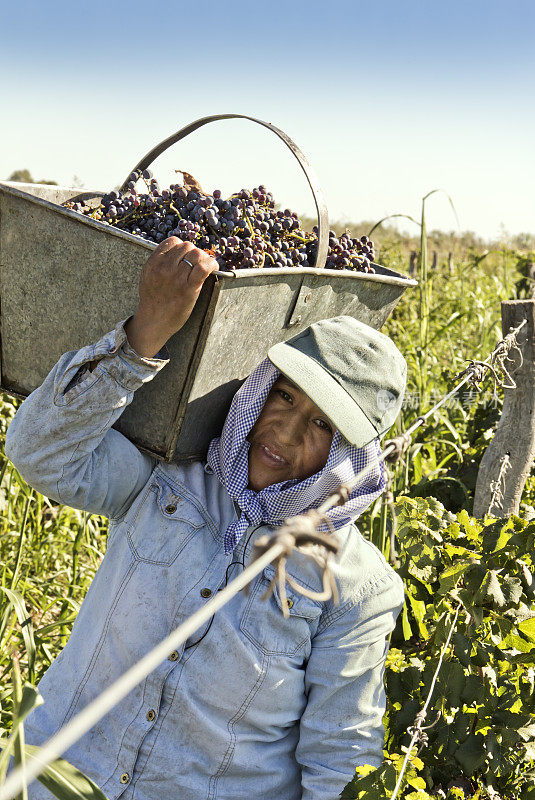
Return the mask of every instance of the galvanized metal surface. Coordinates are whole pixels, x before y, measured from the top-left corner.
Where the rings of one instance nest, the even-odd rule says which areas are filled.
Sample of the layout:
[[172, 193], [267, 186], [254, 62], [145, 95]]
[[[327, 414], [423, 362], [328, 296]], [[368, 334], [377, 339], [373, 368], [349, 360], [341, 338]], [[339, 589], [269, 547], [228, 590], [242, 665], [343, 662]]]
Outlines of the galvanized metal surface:
[[[379, 266], [377, 274], [308, 269], [238, 270], [235, 277], [207, 280], [189, 322], [167, 343], [172, 360], [153, 380], [140, 388], [114, 427], [143, 449], [164, 460], [188, 460], [204, 456], [210, 439], [218, 434], [235, 390], [274, 343], [288, 339], [316, 320], [345, 313], [380, 329], [406, 288], [417, 282]], [[94, 342], [137, 309], [139, 275], [148, 255], [155, 245], [5, 184], [0, 184], [0, 261], [1, 389], [23, 398], [40, 385], [60, 356]], [[56, 186], [47, 191], [61, 191]]]
[[104, 192], [97, 191], [85, 190], [81, 192], [79, 188], [68, 187], [46, 184], [37, 184], [33, 183], [29, 184], [16, 182], [11, 182], [5, 181], [0, 185], [24, 192], [59, 205], [68, 200], [75, 198], [80, 199], [101, 197]]

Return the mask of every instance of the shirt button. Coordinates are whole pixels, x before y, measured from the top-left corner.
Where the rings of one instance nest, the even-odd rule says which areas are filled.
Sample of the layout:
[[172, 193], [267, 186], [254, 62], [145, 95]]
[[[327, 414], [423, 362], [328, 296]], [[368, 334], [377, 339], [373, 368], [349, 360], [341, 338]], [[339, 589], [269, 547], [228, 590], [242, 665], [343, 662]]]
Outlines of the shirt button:
[[211, 597], [212, 593], [211, 589], [207, 588], [203, 588], [200, 593], [203, 598], [207, 598]]
[[130, 777], [128, 773], [126, 773], [126, 772], [122, 774], [120, 780], [122, 784], [126, 784], [130, 781]]
[[166, 513], [173, 514], [176, 510], [177, 506], [172, 504], [168, 505], [165, 508]]
[[179, 655], [178, 651], [175, 650], [171, 652], [172, 653], [168, 656], [168, 660], [173, 661], [174, 661], [178, 660], [179, 656]]
[[289, 599], [287, 599], [287, 605], [290, 610], [293, 606], [293, 600]]
[[156, 715], [155, 711], [152, 709], [151, 709], [147, 712], [146, 716], [147, 720], [152, 721], [155, 719]]

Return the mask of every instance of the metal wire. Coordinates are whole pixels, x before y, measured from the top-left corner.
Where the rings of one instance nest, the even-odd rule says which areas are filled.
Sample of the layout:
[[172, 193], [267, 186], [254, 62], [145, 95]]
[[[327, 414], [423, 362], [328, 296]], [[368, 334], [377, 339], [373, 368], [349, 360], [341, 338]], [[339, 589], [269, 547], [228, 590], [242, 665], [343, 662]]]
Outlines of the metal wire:
[[[429, 692], [423, 708], [417, 715], [413, 726], [411, 726], [406, 730], [409, 732], [413, 731], [410, 744], [407, 750], [397, 782], [390, 800], [395, 800], [398, 792], [401, 785], [403, 776], [413, 747], [418, 740], [423, 740], [423, 747], [427, 742], [427, 734], [422, 733], [426, 729], [421, 726], [427, 714], [427, 710], [442, 663], [444, 654], [448, 646], [454, 629], [456, 624], [459, 612], [462, 607], [460, 603], [456, 608], [455, 616], [449, 631], [447, 639], [442, 648], [437, 667], [434, 674]], [[428, 728], [432, 727], [438, 720], [440, 714], [432, 725], [426, 726]]]

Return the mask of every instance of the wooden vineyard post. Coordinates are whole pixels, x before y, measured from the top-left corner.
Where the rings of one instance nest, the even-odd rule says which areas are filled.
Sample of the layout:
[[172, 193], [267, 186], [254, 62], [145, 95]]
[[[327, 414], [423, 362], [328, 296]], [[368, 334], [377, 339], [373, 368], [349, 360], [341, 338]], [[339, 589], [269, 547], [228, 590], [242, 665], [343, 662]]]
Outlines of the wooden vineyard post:
[[535, 262], [529, 261], [526, 266], [526, 270], [528, 278], [531, 295], [532, 298], [535, 298]]
[[482, 459], [479, 469], [474, 499], [473, 516], [483, 518], [487, 513], [495, 517], [503, 517], [518, 513], [522, 492], [535, 456], [535, 299], [503, 301], [501, 305], [502, 317], [502, 330], [505, 337], [511, 328], [515, 328], [527, 317], [527, 324], [517, 335], [518, 344], [522, 351], [523, 361], [515, 350], [511, 350], [509, 357], [514, 360], [504, 362], [516, 385], [516, 389], [504, 389], [504, 398], [502, 414], [496, 433]]

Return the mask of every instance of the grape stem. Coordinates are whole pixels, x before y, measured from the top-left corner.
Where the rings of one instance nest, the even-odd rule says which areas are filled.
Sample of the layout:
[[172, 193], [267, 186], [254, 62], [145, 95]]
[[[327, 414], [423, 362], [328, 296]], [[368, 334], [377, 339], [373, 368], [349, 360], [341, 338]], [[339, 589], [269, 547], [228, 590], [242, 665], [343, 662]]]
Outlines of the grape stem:
[[174, 213], [179, 217], [177, 218], [182, 219], [182, 217], [179, 212], [177, 208], [174, 205], [172, 201], [170, 201], [169, 204], [170, 209], [174, 211]]
[[248, 216], [245, 210], [245, 203], [243, 202], [241, 206], [242, 214], [243, 212], [243, 217], [245, 220], [252, 236], [255, 236], [254, 231]]

